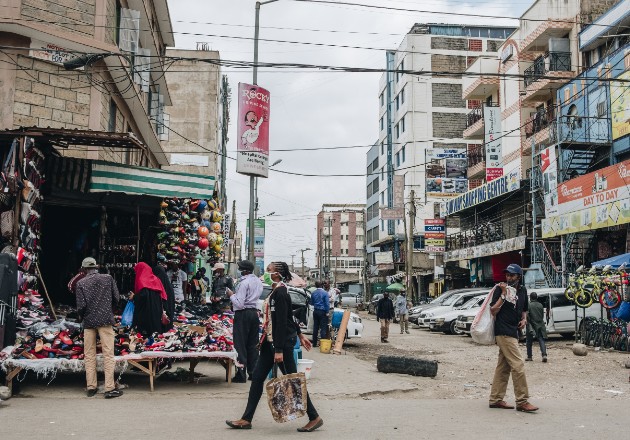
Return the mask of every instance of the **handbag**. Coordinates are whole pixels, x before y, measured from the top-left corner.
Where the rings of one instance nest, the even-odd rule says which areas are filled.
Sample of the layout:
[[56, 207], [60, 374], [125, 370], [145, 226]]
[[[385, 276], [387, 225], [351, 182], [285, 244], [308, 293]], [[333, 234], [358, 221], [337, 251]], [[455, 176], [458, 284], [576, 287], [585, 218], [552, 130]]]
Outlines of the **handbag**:
[[14, 218], [15, 216], [13, 210], [9, 210], [1, 213], [0, 216], [0, 229], [2, 236], [6, 238], [10, 238], [13, 234]]
[[474, 342], [484, 345], [493, 345], [495, 342], [494, 327], [494, 318], [491, 313], [491, 308], [490, 303], [493, 297], [494, 289], [492, 289], [485, 299], [475, 317], [471, 326], [471, 336]]
[[281, 423], [293, 420], [302, 417], [306, 414], [307, 402], [307, 396], [306, 377], [304, 373], [296, 373], [286, 374], [279, 378], [277, 376], [277, 364], [274, 364], [273, 370], [273, 378], [266, 383], [267, 400], [273, 417], [276, 422]]

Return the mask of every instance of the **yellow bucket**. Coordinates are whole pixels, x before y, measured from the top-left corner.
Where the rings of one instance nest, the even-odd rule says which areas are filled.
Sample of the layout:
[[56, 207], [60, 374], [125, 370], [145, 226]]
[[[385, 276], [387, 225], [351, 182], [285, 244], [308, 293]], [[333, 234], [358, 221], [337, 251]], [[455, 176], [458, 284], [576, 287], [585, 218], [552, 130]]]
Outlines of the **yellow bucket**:
[[332, 344], [332, 340], [330, 339], [320, 339], [320, 352], [325, 354], [329, 354], [331, 350]]

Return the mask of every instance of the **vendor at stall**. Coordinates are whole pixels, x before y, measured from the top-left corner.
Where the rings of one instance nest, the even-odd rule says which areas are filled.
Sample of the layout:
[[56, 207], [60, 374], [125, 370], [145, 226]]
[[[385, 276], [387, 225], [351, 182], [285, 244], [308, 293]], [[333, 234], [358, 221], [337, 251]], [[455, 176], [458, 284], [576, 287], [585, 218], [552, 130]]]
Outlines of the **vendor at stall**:
[[234, 284], [231, 277], [225, 275], [225, 267], [223, 263], [216, 263], [213, 268], [214, 277], [212, 285], [212, 302], [214, 303], [222, 310], [230, 308], [230, 300], [227, 294], [227, 289], [234, 290]]
[[186, 272], [180, 269], [180, 268], [175, 262], [171, 262], [168, 269], [167, 274], [171, 282], [172, 287], [175, 295], [175, 301], [179, 303], [185, 300], [185, 293], [188, 289], [187, 282], [188, 278]]
[[161, 333], [164, 329], [162, 322], [162, 316], [165, 312], [162, 304], [168, 300], [166, 292], [159, 278], [155, 276], [151, 268], [148, 264], [142, 262], [137, 264], [134, 269], [136, 274], [134, 285], [134, 293], [130, 295], [130, 300], [133, 300], [135, 306], [133, 320], [134, 324], [138, 331], [150, 337], [154, 333]]

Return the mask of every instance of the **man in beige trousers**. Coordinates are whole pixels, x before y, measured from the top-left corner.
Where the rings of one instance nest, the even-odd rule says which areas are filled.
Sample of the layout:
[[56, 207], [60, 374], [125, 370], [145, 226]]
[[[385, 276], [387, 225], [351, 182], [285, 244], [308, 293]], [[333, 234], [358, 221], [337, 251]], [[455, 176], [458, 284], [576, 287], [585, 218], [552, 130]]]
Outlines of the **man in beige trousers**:
[[97, 391], [96, 350], [97, 333], [100, 339], [104, 361], [105, 379], [105, 398], [112, 398], [122, 396], [122, 391], [115, 388], [114, 372], [115, 368], [114, 349], [115, 334], [112, 327], [115, 323], [113, 308], [119, 301], [119, 293], [114, 279], [109, 275], [98, 273], [98, 266], [94, 258], [85, 258], [82, 263], [82, 268], [86, 273], [85, 277], [76, 284], [76, 293], [77, 309], [83, 320], [85, 365], [87, 385], [87, 397], [93, 397]]
[[494, 332], [499, 351], [498, 361], [493, 380], [489, 402], [489, 408], [508, 409], [515, 409], [504, 400], [510, 375], [512, 376], [517, 411], [528, 412], [533, 412], [539, 409], [528, 402], [529, 394], [524, 368], [524, 362], [518, 346], [518, 330], [526, 327], [528, 305], [527, 290], [520, 283], [523, 272], [520, 266], [516, 264], [510, 264], [504, 271], [507, 283], [499, 283], [492, 291], [491, 312], [495, 319]]

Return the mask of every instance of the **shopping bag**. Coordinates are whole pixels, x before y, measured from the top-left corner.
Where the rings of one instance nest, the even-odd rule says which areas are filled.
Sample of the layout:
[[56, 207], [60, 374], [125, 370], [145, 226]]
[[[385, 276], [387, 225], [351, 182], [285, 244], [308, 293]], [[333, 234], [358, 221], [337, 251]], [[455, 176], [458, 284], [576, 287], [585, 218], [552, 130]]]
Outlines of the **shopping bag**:
[[267, 382], [266, 386], [267, 398], [270, 409], [273, 417], [276, 422], [281, 423], [297, 419], [306, 414], [307, 400], [306, 378], [304, 373], [298, 373], [286, 374], [279, 378], [277, 376], [277, 366], [274, 365], [273, 374], [274, 378]]
[[491, 315], [490, 304], [495, 289], [492, 289], [482, 304], [471, 325], [471, 336], [474, 342], [484, 345], [493, 345], [495, 342], [494, 327], [494, 317]]
[[121, 318], [121, 325], [125, 327], [129, 327], [132, 326], [133, 322], [133, 316], [135, 307], [133, 301], [128, 301]]

